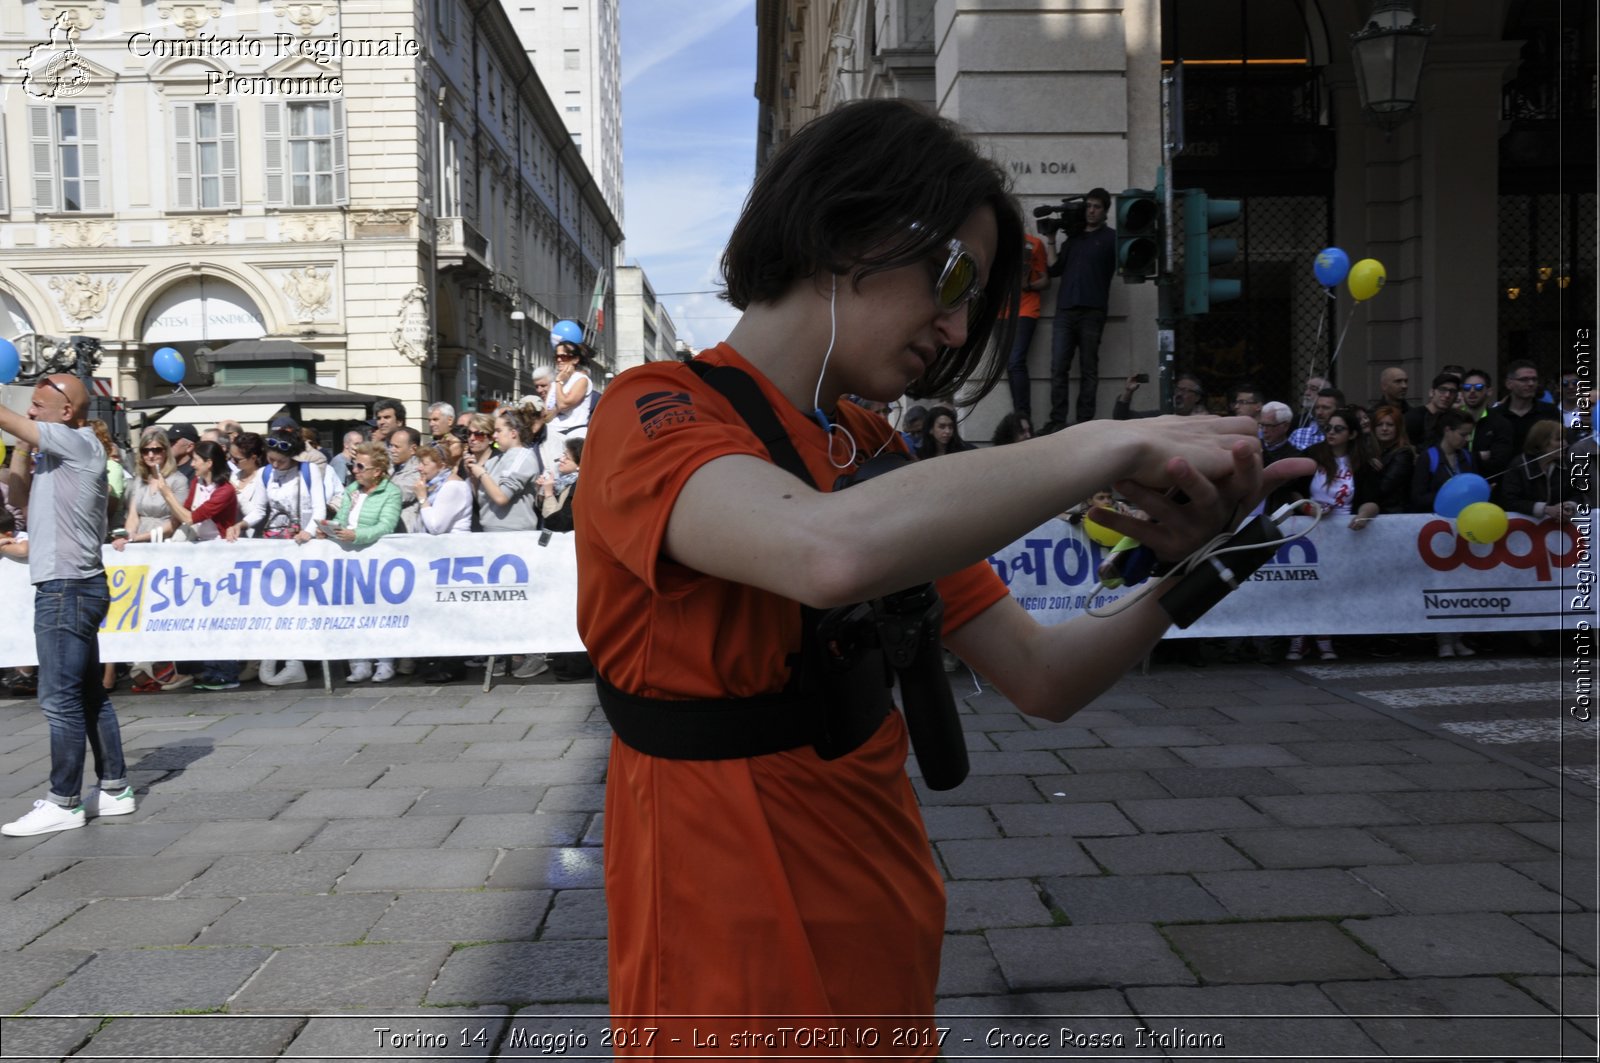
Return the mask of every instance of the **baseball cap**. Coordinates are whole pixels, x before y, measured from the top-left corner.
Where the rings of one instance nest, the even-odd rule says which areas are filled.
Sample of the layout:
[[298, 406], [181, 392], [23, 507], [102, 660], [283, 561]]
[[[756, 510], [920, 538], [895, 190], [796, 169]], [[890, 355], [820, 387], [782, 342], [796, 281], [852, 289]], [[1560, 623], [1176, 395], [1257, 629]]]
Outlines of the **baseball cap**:
[[164, 426], [170, 441], [186, 440], [195, 445], [201, 440], [196, 427], [191, 423], [183, 422]]

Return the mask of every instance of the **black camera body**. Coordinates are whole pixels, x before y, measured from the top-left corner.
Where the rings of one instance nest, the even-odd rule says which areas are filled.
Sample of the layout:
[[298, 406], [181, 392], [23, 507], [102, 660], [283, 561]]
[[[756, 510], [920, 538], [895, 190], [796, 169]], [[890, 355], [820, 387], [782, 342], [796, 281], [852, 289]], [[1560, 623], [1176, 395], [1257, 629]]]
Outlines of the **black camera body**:
[[[881, 652], [881, 661], [898, 677], [907, 729], [925, 784], [932, 790], [949, 790], [965, 780], [970, 768], [961, 722], [943, 666], [940, 646], [943, 605], [934, 583], [927, 583], [826, 612], [816, 628], [823, 661], [819, 662], [821, 675], [840, 682], [830, 683], [839, 697], [849, 699], [849, 690], [874, 678], [859, 672]], [[901, 454], [883, 454], [868, 460], [854, 475], [838, 479], [833, 489], [840, 490], [909, 464], [909, 459]], [[891, 677], [884, 675], [881, 682], [887, 686]]]
[[1066, 196], [1056, 205], [1048, 205], [1034, 208], [1033, 215], [1038, 221], [1038, 228], [1041, 235], [1051, 237], [1062, 231], [1070, 238], [1078, 236], [1085, 232], [1087, 227], [1086, 212], [1088, 199], [1083, 195]]

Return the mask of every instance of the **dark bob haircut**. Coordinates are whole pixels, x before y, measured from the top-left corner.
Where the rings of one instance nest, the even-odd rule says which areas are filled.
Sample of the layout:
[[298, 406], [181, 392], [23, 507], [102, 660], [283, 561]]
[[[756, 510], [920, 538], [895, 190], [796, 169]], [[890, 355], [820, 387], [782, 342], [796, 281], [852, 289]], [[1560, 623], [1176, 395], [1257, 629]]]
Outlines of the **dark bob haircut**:
[[222, 445], [213, 441], [205, 440], [195, 445], [194, 455], [211, 463], [210, 481], [214, 484], [226, 483], [231, 475], [228, 463], [228, 456]]
[[980, 155], [956, 125], [909, 101], [881, 99], [852, 102], [813, 120], [792, 136], [756, 178], [723, 256], [724, 298], [738, 309], [779, 299], [797, 282], [825, 274], [849, 275], [853, 286], [873, 274], [942, 258], [947, 242], [974, 211], [987, 203], [998, 222], [998, 242], [982, 304], [961, 349], [944, 349], [907, 392], [914, 397], [950, 394], [963, 385], [975, 386], [977, 398], [991, 390], [1004, 374], [1019, 300], [1023, 222], [1002, 168]]

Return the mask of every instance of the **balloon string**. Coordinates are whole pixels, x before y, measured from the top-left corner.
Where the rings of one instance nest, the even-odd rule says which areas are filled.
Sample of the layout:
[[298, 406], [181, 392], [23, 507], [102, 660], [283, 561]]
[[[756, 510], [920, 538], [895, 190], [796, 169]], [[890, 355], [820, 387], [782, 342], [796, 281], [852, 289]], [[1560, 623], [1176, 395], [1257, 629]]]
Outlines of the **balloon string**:
[[176, 391], [188, 396], [192, 402], [199, 406], [198, 400], [181, 381], [174, 386]]
[[1359, 308], [1359, 303], [1349, 314], [1344, 328], [1341, 332], [1334, 351], [1328, 362], [1328, 372], [1331, 373], [1339, 355], [1353, 321], [1355, 314]]

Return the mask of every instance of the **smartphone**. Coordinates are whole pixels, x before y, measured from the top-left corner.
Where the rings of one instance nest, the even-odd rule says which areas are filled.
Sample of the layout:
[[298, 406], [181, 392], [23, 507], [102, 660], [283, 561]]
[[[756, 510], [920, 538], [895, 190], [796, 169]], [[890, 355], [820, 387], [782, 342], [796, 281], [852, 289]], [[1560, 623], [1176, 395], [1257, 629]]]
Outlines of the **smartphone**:
[[1148, 373], [1140, 373], [1135, 375], [1134, 380], [1139, 383], [1146, 384], [1150, 382], [1150, 377]]

